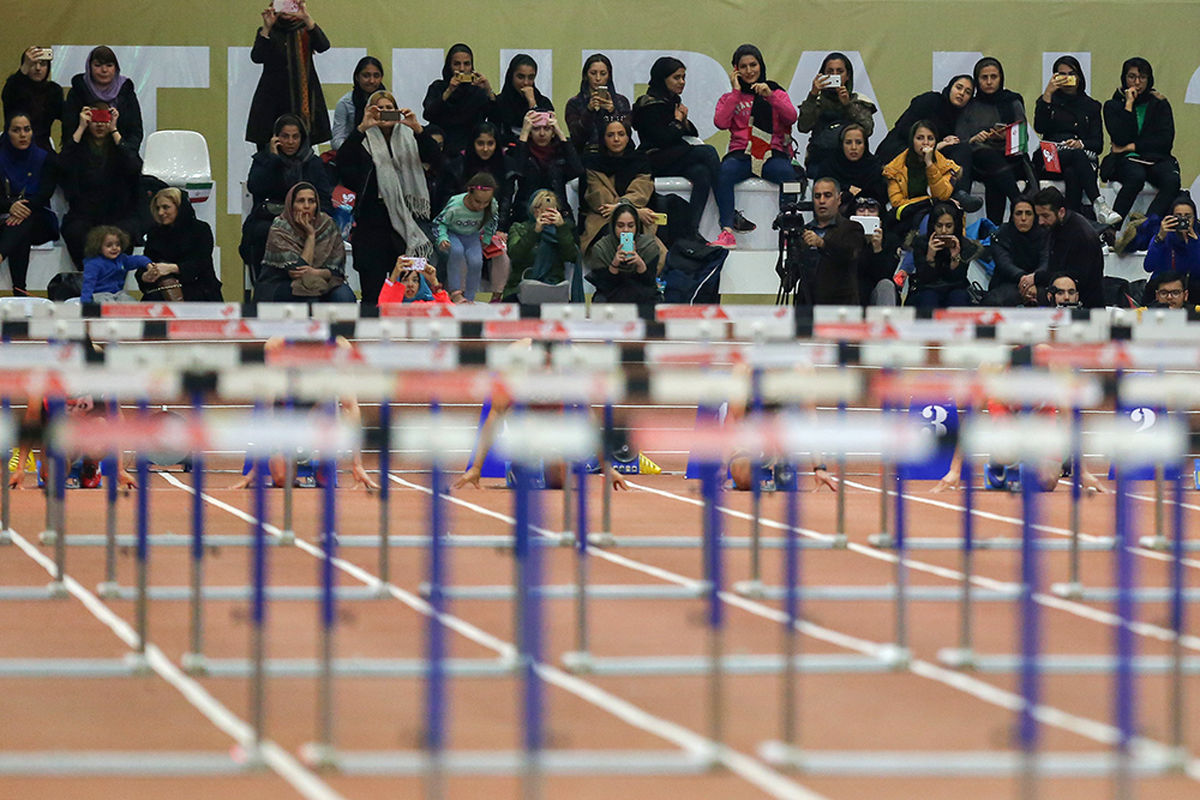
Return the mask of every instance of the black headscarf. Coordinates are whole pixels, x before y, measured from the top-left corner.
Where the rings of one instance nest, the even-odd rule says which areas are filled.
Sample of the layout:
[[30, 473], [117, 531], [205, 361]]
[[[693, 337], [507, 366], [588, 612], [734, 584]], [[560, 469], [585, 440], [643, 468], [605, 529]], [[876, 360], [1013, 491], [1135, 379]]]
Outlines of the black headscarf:
[[975, 85], [975, 81], [972, 75], [963, 74], [953, 75], [941, 92], [942, 102], [937, 114], [932, 119], [935, 135], [939, 138], [950, 135], [956, 130], [958, 118], [964, 109], [953, 105], [949, 98], [950, 92], [954, 84], [961, 79], [966, 79], [972, 82], [973, 90]]
[[[620, 155], [611, 153], [602, 139], [599, 151], [585, 155], [584, 164], [586, 169], [613, 176], [615, 187], [618, 195], [623, 195], [632, 181], [640, 174], [651, 174], [652, 170], [648, 157], [636, 150], [631, 135]], [[623, 121], [619, 121], [625, 128], [627, 134], [631, 134], [629, 125]]]
[[916, 151], [914, 144], [915, 133], [923, 127], [933, 131], [936, 139], [938, 134], [936, 127], [930, 120], [919, 120], [910, 127], [906, 141], [906, 164], [908, 169], [907, 182], [907, 192], [909, 198], [925, 196], [929, 194], [928, 183], [923, 156]]
[[[882, 165], [878, 158], [870, 152], [869, 139], [864, 128], [859, 123], [851, 123], [842, 128], [839, 134], [839, 145], [834, 155], [833, 175], [838, 179], [844, 189], [850, 186], [866, 187], [878, 182], [882, 173]], [[864, 153], [858, 161], [851, 161], [845, 156], [844, 143], [847, 132], [858, 130], [864, 138]]]
[[308, 130], [302, 119], [297, 114], [287, 113], [277, 117], [273, 130], [273, 135], [278, 136], [284, 126], [291, 125], [297, 126], [300, 132], [300, 144], [295, 154], [291, 156], [286, 155], [281, 149], [277, 154], [284, 164], [284, 185], [293, 186], [304, 179], [304, 166], [306, 161], [314, 156]]
[[[1016, 109], [1024, 103], [1019, 94], [1005, 88], [1005, 79], [1003, 67], [999, 60], [993, 57], [985, 57], [978, 60], [975, 64], [972, 77], [976, 88], [973, 98], [974, 102], [995, 107], [1000, 121], [1006, 124], [1010, 124], [1016, 121]], [[979, 90], [979, 76], [983, 69], [989, 66], [997, 67], [1000, 77], [1000, 86], [993, 94], [987, 94]]]
[[1142, 74], [1146, 76], [1147, 80], [1146, 89], [1135, 99], [1135, 106], [1148, 101], [1151, 95], [1151, 91], [1154, 87], [1154, 78], [1152, 65], [1145, 59], [1140, 57], [1133, 57], [1128, 59], [1123, 63], [1118, 88], [1113, 97], [1122, 102], [1124, 101], [1125, 75], [1131, 67], [1137, 67]]
[[[737, 79], [741, 93], [753, 97], [753, 105], [751, 111], [751, 119], [754, 127], [766, 133], [773, 133], [773, 109], [768, 101], [753, 91], [750, 84], [746, 83], [739, 75]], [[772, 92], [781, 89], [780, 85], [767, 79], [767, 69], [760, 50], [752, 44], [743, 44], [735, 50], [732, 60], [732, 66], [736, 69], [741, 59], [746, 56], [753, 56], [757, 61], [760, 68], [759, 82], [766, 83]]]
[[[1075, 96], [1084, 96], [1086, 93], [1086, 79], [1081, 64], [1074, 56], [1068, 55], [1063, 55], [1054, 61], [1051, 69], [1052, 73], [1057, 72], [1058, 67], [1065, 64], [1071, 68], [1074, 72], [1077, 80]], [[1056, 91], [1053, 96], [1055, 99], [1064, 93]], [[1125, 80], [1122, 75], [1122, 82]]]
[[588, 76], [588, 72], [591, 66], [596, 63], [602, 63], [608, 68], [610, 94], [613, 93], [614, 80], [611, 60], [605, 55], [601, 53], [595, 53], [586, 59], [582, 68], [581, 75], [580, 94], [590, 98], [590, 82]]
[[472, 64], [474, 63], [473, 52], [469, 46], [464, 43], [456, 43], [447, 51], [442, 72], [442, 81], [448, 81], [453, 77], [454, 73], [451, 64], [454, 55], [460, 52], [464, 52], [471, 56]]
[[[997, 231], [997, 235], [1002, 237], [1008, 244], [1013, 256], [1013, 261], [1019, 265], [1035, 265], [1039, 264], [1042, 251], [1045, 247], [1046, 240], [1049, 235], [1049, 229], [1037, 223], [1036, 218], [1031, 230], [1023, 233], [1017, 229], [1011, 213], [1008, 222]], [[1012, 203], [1013, 211], [1018, 203], [1029, 203], [1032, 207], [1032, 199], [1027, 196], [1022, 196]]]
[[[506, 175], [506, 163], [503, 151], [503, 141], [496, 126], [489, 122], [483, 122], [476, 125], [472, 131], [469, 141], [463, 155], [463, 163], [462, 176], [464, 180], [480, 172], [486, 172], [492, 175], [502, 186]], [[489, 134], [495, 139], [496, 145], [490, 159], [486, 160], [480, 158], [475, 149], [474, 141], [484, 134]]]
[[[846, 73], [842, 84], [849, 94], [853, 94], [854, 88], [854, 77], [853, 66], [848, 56], [840, 52], [832, 52], [824, 58], [821, 65], [820, 72], [824, 73], [825, 68], [831, 60], [841, 60], [844, 64], [846, 69]], [[822, 92], [833, 98], [837, 98], [837, 91], [835, 87], [832, 89], [823, 89]]]
[[[382, 75], [384, 71], [383, 66], [379, 60], [372, 56], [364, 56], [357, 64], [352, 74], [352, 100], [354, 108], [354, 126], [356, 127], [363, 121], [365, 110], [370, 94], [362, 90], [358, 84], [358, 75], [366, 66], [371, 65], [379, 69]], [[386, 90], [386, 86], [381, 82], [377, 90]]]
[[673, 104], [678, 104], [682, 101], [679, 96], [667, 88], [665, 82], [666, 78], [682, 68], [686, 68], [685, 64], [678, 59], [670, 56], [663, 56], [656, 60], [651, 68], [650, 77], [647, 88], [647, 94]]
[[[525, 115], [531, 110], [525, 97], [512, 86], [513, 76], [517, 68], [523, 66], [532, 66], [536, 71], [538, 67], [535, 60], [527, 54], [521, 53], [513, 57], [509, 64], [505, 75], [503, 89], [497, 97], [496, 108], [500, 120], [515, 129], [521, 128]], [[554, 109], [553, 103], [534, 86], [535, 110], [549, 111]]]

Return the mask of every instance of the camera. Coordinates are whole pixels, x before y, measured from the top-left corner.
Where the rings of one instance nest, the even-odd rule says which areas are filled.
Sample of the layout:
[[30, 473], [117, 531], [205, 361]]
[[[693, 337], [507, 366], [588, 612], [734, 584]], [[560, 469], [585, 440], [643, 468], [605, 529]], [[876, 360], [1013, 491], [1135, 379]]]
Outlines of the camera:
[[826, 74], [823, 78], [823, 84], [824, 88], [838, 88], [842, 86], [842, 76], [839, 74]]
[[1173, 226], [1175, 230], [1184, 231], [1191, 229], [1191, 220], [1183, 217], [1176, 217]]
[[95, 108], [91, 110], [91, 121], [95, 123], [112, 123], [112, 112], [110, 108]]

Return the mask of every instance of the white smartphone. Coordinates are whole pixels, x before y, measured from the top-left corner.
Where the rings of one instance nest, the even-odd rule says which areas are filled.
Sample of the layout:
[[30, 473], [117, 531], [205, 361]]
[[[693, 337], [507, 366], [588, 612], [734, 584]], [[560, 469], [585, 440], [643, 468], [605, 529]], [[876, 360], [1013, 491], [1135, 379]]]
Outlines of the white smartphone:
[[824, 76], [823, 84], [825, 88], [837, 88], [842, 86], [842, 76], [839, 74], [828, 74]]
[[414, 271], [423, 272], [428, 264], [426, 257], [416, 257], [400, 256], [401, 266], [403, 271]]
[[298, 0], [273, 0], [273, 10], [278, 14], [282, 13], [291, 14], [297, 14], [301, 11]]
[[881, 228], [881, 218], [876, 216], [861, 216], [855, 215], [850, 217], [851, 221], [859, 223], [863, 229], [866, 236], [870, 237]]

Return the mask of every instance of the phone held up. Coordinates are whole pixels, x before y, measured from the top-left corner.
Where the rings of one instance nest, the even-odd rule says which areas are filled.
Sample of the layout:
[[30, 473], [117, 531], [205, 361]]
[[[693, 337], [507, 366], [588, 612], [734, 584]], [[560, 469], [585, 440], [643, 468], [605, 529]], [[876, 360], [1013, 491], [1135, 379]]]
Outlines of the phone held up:
[[398, 110], [381, 110], [379, 112], [379, 117], [380, 121], [400, 122], [403, 118], [402, 113]]
[[619, 249], [622, 254], [634, 254], [634, 233], [630, 231], [624, 231], [619, 234]]
[[278, 14], [300, 14], [300, 8], [298, 0], [273, 0], [273, 10]]
[[839, 74], [828, 74], [824, 76], [823, 85], [826, 88], [838, 88], [842, 86], [842, 76]]
[[594, 95], [599, 98], [606, 101], [611, 99], [609, 88], [606, 86], [600, 86], [595, 88]]
[[91, 121], [97, 123], [112, 123], [112, 110], [109, 108], [93, 108], [91, 111]]

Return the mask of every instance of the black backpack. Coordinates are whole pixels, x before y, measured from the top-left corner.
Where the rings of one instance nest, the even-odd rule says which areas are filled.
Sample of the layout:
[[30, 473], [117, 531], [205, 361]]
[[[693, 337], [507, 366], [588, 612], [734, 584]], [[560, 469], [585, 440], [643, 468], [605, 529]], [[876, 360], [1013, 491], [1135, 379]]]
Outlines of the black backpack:
[[665, 283], [664, 302], [679, 304], [716, 304], [720, 302], [719, 287], [721, 269], [730, 252], [725, 248], [707, 244], [701, 240], [689, 237], [677, 240], [668, 251], [662, 277]]

